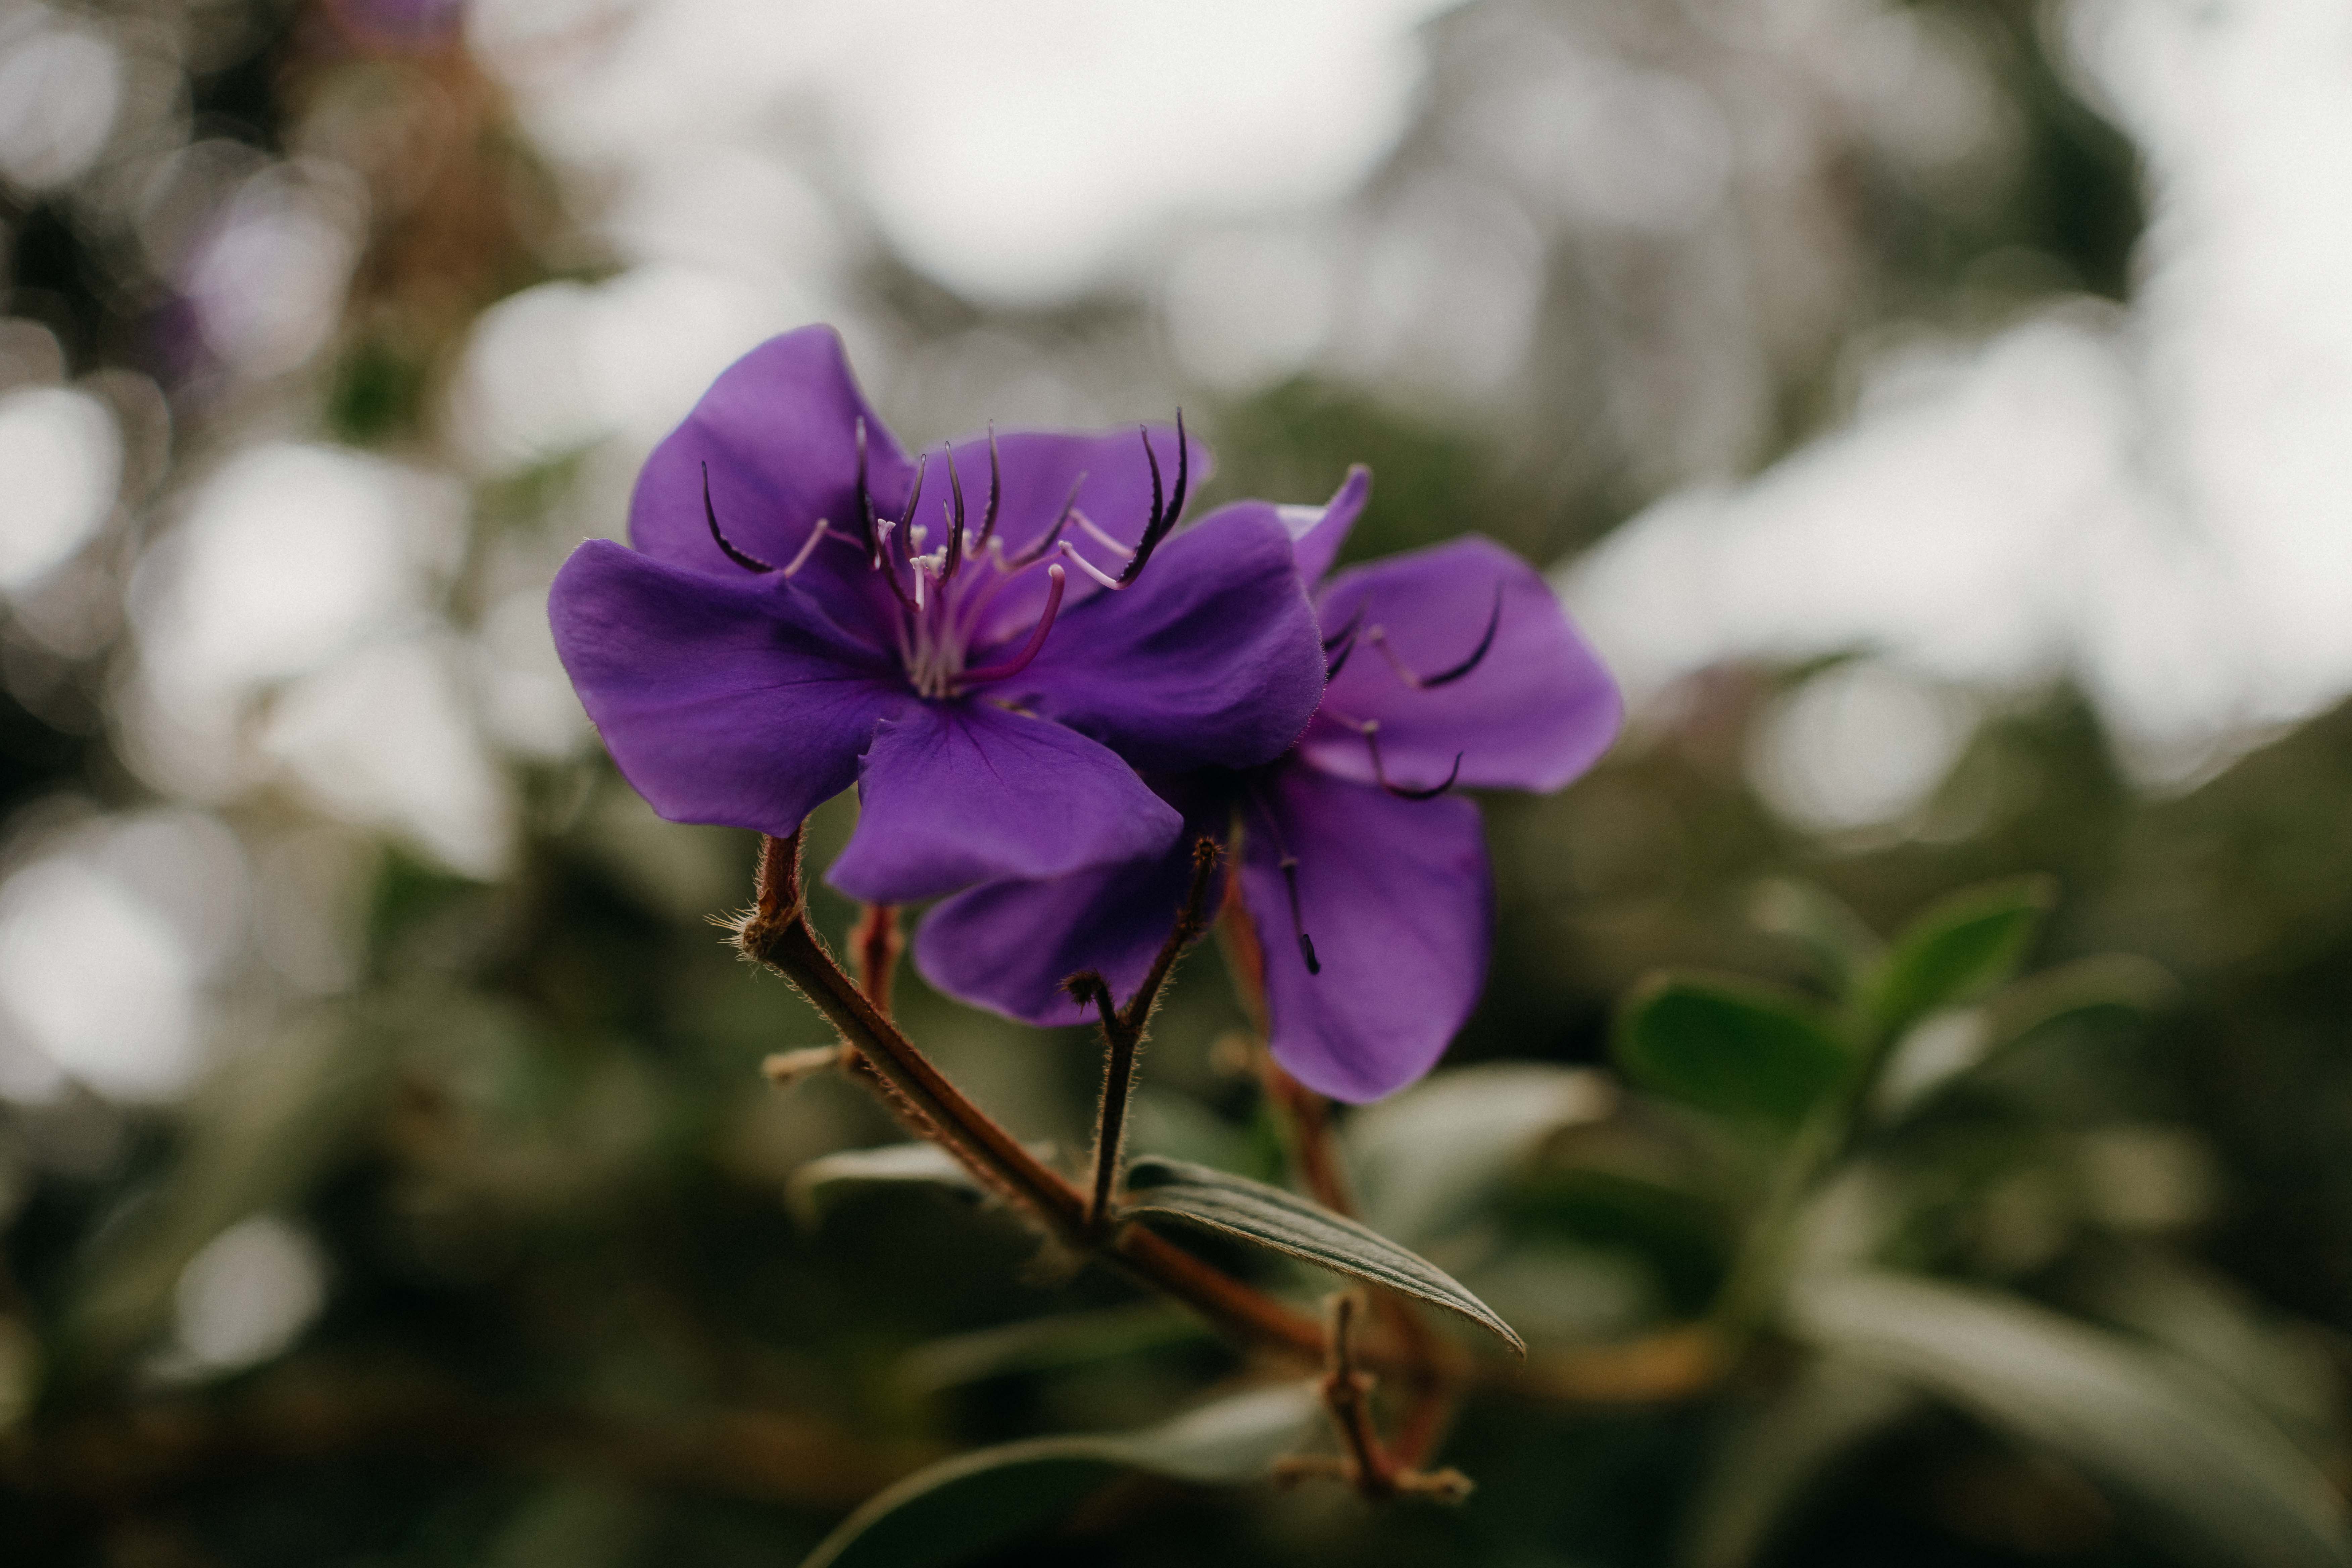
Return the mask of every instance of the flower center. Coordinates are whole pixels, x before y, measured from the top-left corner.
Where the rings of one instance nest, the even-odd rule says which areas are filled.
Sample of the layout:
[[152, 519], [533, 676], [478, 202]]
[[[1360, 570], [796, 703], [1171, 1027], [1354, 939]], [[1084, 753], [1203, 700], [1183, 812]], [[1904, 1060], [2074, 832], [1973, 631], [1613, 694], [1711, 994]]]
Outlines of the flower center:
[[[858, 507], [868, 542], [868, 566], [882, 574], [898, 604], [898, 648], [910, 685], [922, 697], [940, 700], [1020, 674], [1044, 647], [1064, 600], [1069, 565], [1108, 592], [1128, 587], [1181, 516], [1188, 478], [1181, 411], [1178, 416], [1179, 464], [1172, 498], [1163, 497], [1159, 465], [1148, 432], [1141, 434], [1153, 489], [1151, 511], [1139, 542], [1130, 549], [1096, 524], [1076, 504], [1087, 475], [1080, 474], [1051, 527], [1028, 549], [1011, 554], [996, 531], [1003, 489], [1001, 465], [992, 428], [989, 436], [990, 479], [987, 503], [977, 528], [971, 527], [951, 447], [946, 456], [950, 497], [941, 500], [941, 541], [933, 546], [929, 525], [917, 521], [928, 458], [920, 459], [905, 512], [897, 521], [877, 518], [866, 486], [864, 424], [858, 425]], [[1010, 656], [981, 668], [971, 668], [968, 658], [998, 598], [1008, 584], [1041, 570], [1046, 581], [1045, 604], [1023, 644]], [[1110, 552], [1119, 570], [1115, 576], [1094, 564], [1066, 535], [1074, 525]]]
[[[1107, 592], [1118, 592], [1131, 584], [1181, 517], [1188, 486], [1189, 458], [1181, 408], [1175, 419], [1179, 453], [1172, 493], [1163, 494], [1161, 472], [1148, 430], [1140, 432], [1152, 485], [1151, 510], [1137, 544], [1128, 547], [1077, 510], [1076, 500], [1087, 476], [1080, 473], [1054, 523], [1035, 543], [1013, 555], [996, 532], [1003, 490], [1001, 465], [992, 426], [988, 438], [990, 481], [986, 509], [977, 528], [971, 527], [951, 447], [945, 456], [951, 496], [941, 500], [943, 537], [933, 546], [929, 525], [917, 521], [929, 458], [920, 458], [903, 515], [894, 520], [877, 516], [868, 488], [866, 423], [856, 421], [856, 526], [845, 531], [821, 518], [791, 562], [781, 569], [739, 549], [723, 533], [712, 504], [707, 464], [702, 476], [706, 517], [714, 543], [730, 560], [749, 572], [794, 577], [827, 540], [865, 552], [869, 569], [881, 574], [896, 601], [896, 647], [910, 686], [925, 699], [946, 700], [1021, 673], [1041, 652], [1064, 601], [1068, 566], [1074, 566]], [[1022, 647], [1008, 657], [977, 669], [967, 666], [974, 640], [988, 625], [991, 609], [1007, 584], [1042, 570], [1046, 584], [1045, 604]], [[1096, 565], [1066, 535], [1073, 525], [1111, 553], [1117, 574]]]

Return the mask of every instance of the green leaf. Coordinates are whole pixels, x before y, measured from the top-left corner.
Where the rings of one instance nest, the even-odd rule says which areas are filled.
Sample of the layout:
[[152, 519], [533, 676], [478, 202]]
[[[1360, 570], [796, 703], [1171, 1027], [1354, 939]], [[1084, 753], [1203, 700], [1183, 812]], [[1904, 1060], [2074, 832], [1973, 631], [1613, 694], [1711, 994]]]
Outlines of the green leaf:
[[1879, 1032], [1892, 1034], [1931, 1011], [1972, 1001], [2011, 978], [2055, 900], [2055, 884], [2049, 877], [2032, 876], [1984, 885], [1952, 895], [1924, 912], [1899, 936], [1864, 985], [1870, 1017]]
[[1129, 1163], [1122, 1217], [1162, 1216], [1246, 1239], [1322, 1268], [1391, 1289], [1454, 1312], [1496, 1333], [1523, 1355], [1526, 1345], [1508, 1325], [1463, 1286], [1429, 1262], [1360, 1224], [1285, 1190], [1204, 1167], [1163, 1158], [1145, 1157]]
[[1891, 1121], [1910, 1114], [1982, 1066], [2054, 1030], [2077, 1024], [2134, 1020], [2171, 1002], [2179, 985], [2159, 964], [2130, 954], [2092, 955], [2053, 967], [2003, 988], [1976, 1006], [1922, 1018], [1901, 1036], [1873, 1089], [1880, 1115]]
[[971, 1560], [1065, 1515], [1123, 1470], [1139, 1469], [1195, 1484], [1238, 1483], [1260, 1478], [1276, 1458], [1297, 1447], [1312, 1431], [1320, 1409], [1310, 1387], [1286, 1384], [1234, 1395], [1140, 1433], [1032, 1439], [961, 1455], [909, 1476], [868, 1500], [820, 1543], [801, 1568], [937, 1568]]
[[1917, 1396], [1901, 1383], [1840, 1359], [1821, 1358], [1765, 1402], [1736, 1422], [1717, 1449], [1690, 1511], [1683, 1559], [1689, 1568], [1743, 1568], [1759, 1559], [1779, 1525], [1811, 1493], [1825, 1469], [1843, 1454], [1899, 1419], [1916, 1405]]
[[2217, 1381], [2195, 1368], [2037, 1306], [1992, 1292], [1887, 1274], [1856, 1273], [1801, 1281], [1791, 1290], [1789, 1310], [1795, 1331], [1827, 1350], [1893, 1373], [2077, 1465], [2161, 1540], [2191, 1560], [2223, 1565], [2263, 1563], [2268, 1568], [2344, 1568], [2352, 1562], [2342, 1502], [2325, 1477], [2270, 1421]]
[[977, 1199], [986, 1194], [971, 1173], [942, 1147], [926, 1141], [842, 1151], [810, 1161], [794, 1171], [786, 1190], [787, 1204], [803, 1226], [816, 1224], [836, 1188], [850, 1184], [911, 1184], [943, 1187]]
[[1880, 960], [1885, 945], [1855, 912], [1831, 893], [1809, 882], [1774, 877], [1759, 884], [1750, 894], [1748, 906], [1749, 921], [1762, 931], [1791, 940], [1805, 948], [1833, 991], [1842, 996]]
[[1592, 1069], [1524, 1063], [1496, 1063], [1443, 1072], [1354, 1114], [1345, 1125], [1345, 1149], [1361, 1216], [1373, 1229], [1415, 1247], [1461, 1228], [1550, 1132], [1563, 1126], [1601, 1120], [1614, 1108], [1609, 1080]]
[[1629, 1076], [1650, 1089], [1717, 1114], [1794, 1124], [1852, 1070], [1853, 1058], [1802, 998], [1747, 981], [1689, 975], [1655, 976], [1636, 988], [1622, 1008], [1616, 1039], [1617, 1054]]

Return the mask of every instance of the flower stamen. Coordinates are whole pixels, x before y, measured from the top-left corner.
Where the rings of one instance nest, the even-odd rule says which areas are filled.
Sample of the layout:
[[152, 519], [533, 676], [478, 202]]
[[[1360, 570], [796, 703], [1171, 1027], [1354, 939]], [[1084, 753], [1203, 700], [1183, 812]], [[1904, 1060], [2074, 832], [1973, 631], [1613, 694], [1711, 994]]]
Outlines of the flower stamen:
[[1053, 626], [1064, 596], [1066, 574], [1059, 563], [1047, 567], [1049, 585], [1047, 602], [1038, 621], [1022, 649], [1008, 660], [979, 670], [965, 672], [961, 679], [966, 686], [1007, 679], [1025, 669], [1041, 650]]
[[1434, 787], [1416, 788], [1395, 784], [1387, 777], [1379, 742], [1380, 723], [1377, 720], [1351, 722], [1367, 743], [1376, 780], [1381, 789], [1396, 798], [1411, 801], [1422, 801], [1434, 798], [1448, 792], [1458, 779], [1465, 753], [1457, 752], [1447, 778]]
[[1054, 551], [1076, 510], [1076, 499], [1087, 476], [1083, 470], [1074, 481], [1065, 503], [1054, 525], [1037, 543], [1012, 560], [1006, 569], [1016, 572], [1034, 564]]
[[1060, 552], [1077, 566], [1087, 575], [1106, 589], [1116, 592], [1121, 590], [1129, 580], [1124, 576], [1113, 578], [1087, 560], [1072, 542], [1063, 541], [1060, 546]]
[[1182, 413], [1180, 406], [1175, 416], [1179, 447], [1177, 472], [1171, 503], [1163, 510], [1161, 472], [1147, 428], [1139, 429], [1152, 482], [1152, 502], [1149, 522], [1118, 579], [1121, 586], [1135, 581], [1160, 543], [1173, 530], [1181, 517], [1187, 492], [1189, 475], [1189, 446], [1184, 431]]
[[1446, 669], [1431, 676], [1420, 676], [1406, 666], [1389, 643], [1384, 626], [1376, 625], [1366, 629], [1363, 636], [1380, 649], [1400, 678], [1408, 686], [1416, 689], [1434, 689], [1454, 682], [1472, 673], [1488, 655], [1497, 636], [1504, 588], [1497, 584], [1489, 620], [1478, 643], [1465, 659]]
[[1085, 531], [1108, 549], [1117, 552], [1123, 560], [1132, 554], [1131, 549], [1092, 521], [1082, 510], [1073, 513], [1073, 521]]
[[782, 574], [787, 581], [793, 578], [803, 566], [830, 531], [829, 521], [820, 518], [803, 544], [789, 563], [782, 568]]
[[703, 499], [709, 530], [715, 543], [734, 563], [754, 574], [767, 574], [777, 570], [774, 566], [741, 551], [727, 539], [719, 527], [711, 496], [707, 462], [701, 465]]

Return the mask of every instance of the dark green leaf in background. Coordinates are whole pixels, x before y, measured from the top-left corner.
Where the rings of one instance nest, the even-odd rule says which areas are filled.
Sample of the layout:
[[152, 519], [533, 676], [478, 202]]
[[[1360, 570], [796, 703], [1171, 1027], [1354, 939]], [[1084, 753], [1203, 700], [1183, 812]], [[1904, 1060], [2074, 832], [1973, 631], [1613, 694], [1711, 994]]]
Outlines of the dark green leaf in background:
[[1966, 889], [1936, 904], [1919, 917], [1897, 938], [1864, 987], [1871, 1022], [1881, 1034], [1897, 1032], [1928, 1012], [1973, 1001], [2011, 977], [2056, 899], [2055, 884], [2047, 877], [2028, 876]]
[[1183, 1162], [1147, 1156], [1131, 1163], [1127, 1174], [1128, 1198], [1120, 1212], [1126, 1217], [1162, 1216], [1249, 1240], [1322, 1268], [1391, 1289], [1454, 1312], [1492, 1331], [1523, 1355], [1526, 1347], [1517, 1334], [1473, 1294], [1432, 1264], [1364, 1226], [1282, 1189]]
[[2321, 1471], [2254, 1407], [2196, 1367], [2020, 1300], [1977, 1289], [1882, 1273], [1859, 1272], [1802, 1280], [1792, 1289], [1788, 1309], [1794, 1331], [1823, 1349], [1898, 1376], [2079, 1466], [2157, 1540], [2186, 1560], [2227, 1568], [2344, 1568], [2352, 1559], [2342, 1501]]
[[1664, 974], [1639, 985], [1622, 1008], [1616, 1040], [1618, 1057], [1630, 1077], [1648, 1089], [1724, 1116], [1794, 1124], [1853, 1068], [1853, 1058], [1802, 998], [1745, 980]]

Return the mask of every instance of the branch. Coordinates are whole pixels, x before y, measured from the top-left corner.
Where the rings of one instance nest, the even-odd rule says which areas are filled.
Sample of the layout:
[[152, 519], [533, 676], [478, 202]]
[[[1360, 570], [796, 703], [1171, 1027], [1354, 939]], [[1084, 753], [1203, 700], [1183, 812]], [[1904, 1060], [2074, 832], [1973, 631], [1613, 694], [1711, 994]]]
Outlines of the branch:
[[1070, 1249], [1100, 1258], [1192, 1307], [1235, 1338], [1300, 1359], [1320, 1360], [1325, 1338], [1315, 1321], [1182, 1250], [1140, 1225], [1127, 1225], [1104, 1237], [1089, 1229], [1086, 1197], [956, 1089], [851, 980], [808, 923], [798, 875], [798, 834], [763, 841], [755, 907], [736, 923], [736, 942], [746, 957], [775, 971], [828, 1017], [860, 1066], [917, 1134], [945, 1147], [990, 1190], [1000, 1194]]

